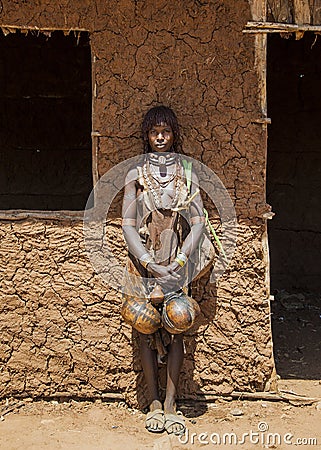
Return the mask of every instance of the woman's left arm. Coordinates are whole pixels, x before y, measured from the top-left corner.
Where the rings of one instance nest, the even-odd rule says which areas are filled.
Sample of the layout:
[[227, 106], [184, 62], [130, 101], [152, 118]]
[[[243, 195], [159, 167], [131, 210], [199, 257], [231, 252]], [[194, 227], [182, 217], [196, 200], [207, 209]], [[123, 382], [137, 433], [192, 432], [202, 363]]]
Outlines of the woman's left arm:
[[[203, 211], [203, 204], [200, 192], [198, 192], [194, 198], [190, 206], [190, 223], [191, 227], [190, 231], [185, 240], [181, 248], [180, 253], [183, 253], [188, 258], [194, 251], [197, 247], [202, 236], [204, 232], [205, 223], [205, 219]], [[191, 195], [195, 194], [195, 192], [199, 191], [199, 183], [197, 175], [194, 173], [192, 173]], [[173, 261], [169, 266], [173, 271], [177, 271], [181, 267], [177, 261]]]

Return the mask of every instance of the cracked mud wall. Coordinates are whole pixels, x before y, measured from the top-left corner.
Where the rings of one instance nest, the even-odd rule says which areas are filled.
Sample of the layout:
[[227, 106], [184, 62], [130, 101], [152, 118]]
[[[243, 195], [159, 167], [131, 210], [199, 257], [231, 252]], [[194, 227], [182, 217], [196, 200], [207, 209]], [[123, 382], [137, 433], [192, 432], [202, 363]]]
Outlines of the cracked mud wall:
[[[197, 392], [227, 393], [236, 390], [265, 390], [273, 369], [271, 333], [263, 242], [266, 228], [262, 215], [265, 211], [265, 133], [261, 125], [252, 122], [261, 117], [258, 96], [258, 83], [254, 63], [254, 37], [242, 35], [242, 30], [250, 15], [248, 2], [220, 1], [202, 3], [195, 1], [177, 1], [169, 10], [167, 1], [145, 1], [91, 2], [83, 0], [77, 3], [77, 7], [66, 1], [28, 3], [2, 1], [1, 22], [6, 25], [89, 29], [93, 62], [93, 106], [94, 154], [97, 158], [94, 175], [100, 176], [116, 164], [141, 152], [140, 125], [144, 113], [154, 104], [163, 103], [175, 109], [182, 126], [185, 153], [201, 161], [215, 171], [228, 190], [235, 205], [239, 226], [236, 254], [229, 268], [216, 286], [210, 284], [206, 278], [193, 288], [195, 298], [200, 302], [202, 314], [194, 329], [189, 332], [186, 341], [187, 352], [181, 379], [180, 397], [188, 397]], [[81, 220], [31, 218], [1, 221], [1, 362], [1, 396], [26, 394], [32, 396], [68, 395], [93, 396], [106, 392], [122, 392], [131, 403], [146, 404], [142, 382], [142, 373], [137, 354], [137, 336], [119, 319], [120, 295], [104, 284], [94, 272], [84, 250]], [[126, 253], [120, 227], [120, 198], [111, 212], [107, 235], [117, 255], [124, 259]]]
[[[6, 222], [1, 224], [1, 356], [1, 395], [15, 395], [24, 393], [31, 396], [49, 396], [58, 392], [73, 395], [87, 396], [96, 395], [105, 390], [114, 391], [124, 388], [130, 380], [125, 376], [130, 370], [130, 364], [127, 358], [126, 349], [128, 342], [127, 332], [122, 332], [123, 327], [119, 320], [118, 301], [93, 272], [90, 267], [83, 248], [82, 223], [72, 221], [44, 221], [32, 219], [12, 223]], [[123, 368], [122, 372], [118, 370], [120, 364]]]

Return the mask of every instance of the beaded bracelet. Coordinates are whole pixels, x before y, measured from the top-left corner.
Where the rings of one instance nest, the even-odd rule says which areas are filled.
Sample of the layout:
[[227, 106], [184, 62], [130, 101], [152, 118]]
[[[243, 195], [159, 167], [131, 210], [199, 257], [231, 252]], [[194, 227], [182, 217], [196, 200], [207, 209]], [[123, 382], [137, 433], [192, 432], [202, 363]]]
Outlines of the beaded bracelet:
[[176, 257], [175, 260], [178, 264], [182, 267], [186, 264], [187, 260], [188, 259], [186, 254], [182, 252], [179, 252]]

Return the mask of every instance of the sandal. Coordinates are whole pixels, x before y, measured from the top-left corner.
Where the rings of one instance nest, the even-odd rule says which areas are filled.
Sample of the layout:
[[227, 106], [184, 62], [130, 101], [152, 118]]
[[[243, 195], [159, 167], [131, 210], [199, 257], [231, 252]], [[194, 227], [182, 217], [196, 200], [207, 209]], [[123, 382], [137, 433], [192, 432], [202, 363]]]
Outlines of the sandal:
[[[156, 409], [148, 412], [146, 417], [145, 424], [146, 429], [150, 432], [159, 433], [164, 431], [165, 427], [165, 418], [164, 411], [161, 409]], [[157, 422], [158, 424], [158, 428], [152, 428], [150, 424], [147, 423], [153, 420]]]
[[[186, 429], [185, 421], [183, 416], [182, 413], [178, 412], [176, 413], [165, 413], [165, 430], [166, 430], [168, 434], [183, 435]], [[172, 429], [174, 425], [179, 425], [179, 429], [177, 431], [173, 431], [173, 429]]]

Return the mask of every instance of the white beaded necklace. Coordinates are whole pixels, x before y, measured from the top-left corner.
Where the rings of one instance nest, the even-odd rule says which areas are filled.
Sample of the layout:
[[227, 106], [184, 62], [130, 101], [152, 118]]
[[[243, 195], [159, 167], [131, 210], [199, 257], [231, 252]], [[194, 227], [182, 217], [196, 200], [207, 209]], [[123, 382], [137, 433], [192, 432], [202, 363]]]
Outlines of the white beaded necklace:
[[167, 166], [171, 165], [175, 162], [177, 158], [177, 153], [168, 152], [164, 154], [162, 154], [148, 153], [148, 158], [151, 163], [156, 166], [162, 165]]
[[[172, 200], [170, 205], [165, 208], [162, 203], [160, 196], [160, 187], [163, 187], [159, 181], [159, 179], [156, 180], [151, 176], [149, 163], [146, 160], [143, 166], [143, 176], [147, 185], [149, 189], [152, 194], [154, 202], [156, 209], [171, 209], [176, 207], [181, 187], [182, 181], [180, 175], [180, 166], [177, 162], [174, 173], [173, 171], [173, 176], [171, 182], [175, 177], [175, 194]], [[166, 185], [170, 184], [166, 180]]]

